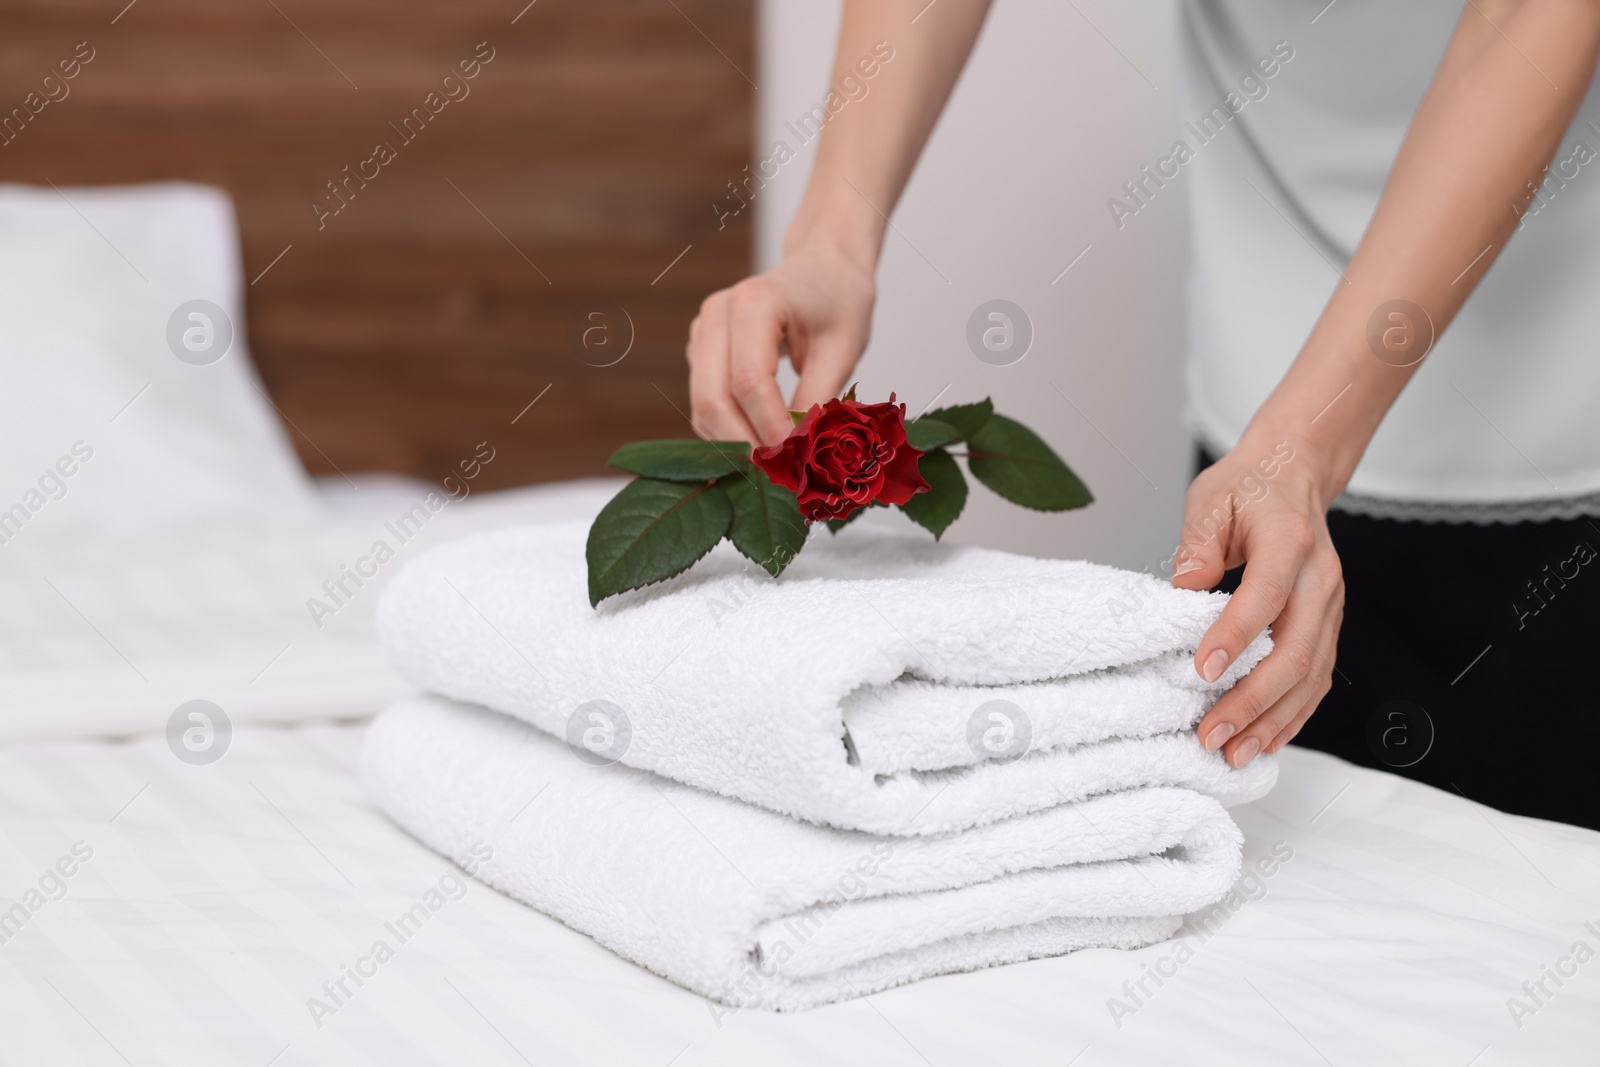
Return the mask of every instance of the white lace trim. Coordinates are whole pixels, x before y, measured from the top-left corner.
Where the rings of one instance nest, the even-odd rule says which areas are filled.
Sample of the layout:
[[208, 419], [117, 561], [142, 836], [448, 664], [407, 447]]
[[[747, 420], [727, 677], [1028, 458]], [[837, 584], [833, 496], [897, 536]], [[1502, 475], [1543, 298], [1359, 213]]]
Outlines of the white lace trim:
[[1390, 499], [1346, 492], [1334, 500], [1331, 507], [1346, 513], [1392, 520], [1486, 525], [1575, 519], [1600, 515], [1600, 491], [1574, 497], [1511, 501], [1423, 501]]

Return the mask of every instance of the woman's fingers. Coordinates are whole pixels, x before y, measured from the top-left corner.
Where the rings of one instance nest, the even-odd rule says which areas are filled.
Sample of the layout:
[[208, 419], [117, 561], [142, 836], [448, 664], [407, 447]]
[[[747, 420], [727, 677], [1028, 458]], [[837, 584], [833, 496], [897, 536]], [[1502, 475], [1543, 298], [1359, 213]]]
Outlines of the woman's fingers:
[[1295, 721], [1303, 722], [1315, 708], [1316, 704], [1327, 691], [1326, 674], [1314, 671], [1302, 678], [1265, 712], [1251, 722], [1239, 736], [1234, 737], [1224, 749], [1224, 754], [1230, 765], [1241, 768], [1264, 751], [1276, 751], [1272, 746], [1278, 737]]
[[1328, 679], [1317, 677], [1314, 685], [1311, 678], [1307, 679], [1305, 697], [1293, 715], [1277, 731], [1262, 751], [1268, 754], [1275, 754], [1297, 734], [1319, 705], [1320, 701], [1327, 693], [1331, 685]]
[[798, 366], [800, 373], [792, 404], [795, 410], [807, 411], [811, 406], [839, 396], [859, 354], [859, 347], [840, 334], [831, 334], [815, 341]]
[[[1283, 697], [1239, 732], [1225, 750], [1228, 763], [1241, 768], [1262, 751], [1276, 752], [1307, 720], [1330, 688], [1339, 626], [1342, 616], [1342, 590], [1326, 590], [1318, 564], [1314, 563], [1304, 570], [1295, 597], [1316, 606], [1315, 618], [1305, 619], [1313, 612], [1301, 610], [1302, 605], [1296, 605], [1273, 627], [1278, 646], [1271, 658], [1289, 642], [1298, 666], [1307, 666], [1303, 675]], [[1291, 614], [1300, 616], [1303, 621], [1298, 623], [1291, 621]]]
[[792, 253], [770, 271], [743, 280], [706, 298], [691, 328], [687, 354], [691, 372], [692, 421], [700, 434], [770, 445], [782, 441], [793, 430], [788, 407], [776, 378], [785, 353], [800, 376], [795, 406], [807, 406], [836, 396], [863, 351], [870, 326], [874, 295], [871, 264], [854, 261], [827, 246], [815, 246]]
[[1214, 751], [1226, 744], [1230, 762], [1240, 765], [1255, 755], [1276, 731], [1264, 738], [1256, 738], [1256, 747], [1246, 753], [1241, 750], [1257, 721], [1275, 709], [1309, 673], [1308, 665], [1315, 661], [1317, 651], [1310, 641], [1295, 634], [1288, 625], [1275, 628], [1275, 647], [1271, 654], [1220, 698], [1199, 725], [1199, 736], [1206, 750]]
[[1199, 480], [1187, 497], [1180, 544], [1174, 555], [1172, 584], [1177, 587], [1198, 590], [1211, 589], [1221, 581], [1226, 569], [1229, 536], [1234, 519], [1236, 502], [1232, 494], [1217, 494], [1204, 491]]
[[712, 294], [703, 301], [699, 315], [692, 321], [686, 353], [689, 366], [689, 382], [691, 401], [691, 420], [696, 433], [707, 439], [758, 441], [758, 436], [733, 398], [729, 384], [731, 342], [729, 316], [729, 290], [722, 290]]
[[1343, 616], [1341, 587], [1338, 598], [1339, 610], [1328, 613], [1321, 639], [1318, 644], [1322, 655], [1312, 676], [1318, 682], [1311, 695], [1292, 718], [1266, 743], [1265, 751], [1270, 754], [1276, 753], [1297, 735], [1332, 687], [1338, 636]]
[[760, 436], [759, 444], [775, 444], [787, 436], [792, 426], [776, 375], [784, 339], [785, 315], [767, 280], [758, 277], [746, 279], [734, 286], [729, 295], [729, 331], [731, 343], [728, 386], [744, 417]]
[[1271, 748], [1286, 728], [1298, 729], [1328, 689], [1333, 667], [1339, 622], [1342, 616], [1342, 583], [1331, 545], [1320, 545], [1300, 568], [1284, 611], [1272, 622], [1275, 650], [1217, 702], [1199, 725], [1199, 736], [1208, 751], [1222, 746], [1231, 765], [1241, 767], [1261, 752]]
[[1239, 545], [1246, 562], [1239, 588], [1201, 641], [1195, 661], [1198, 674], [1208, 682], [1216, 681], [1250, 642], [1284, 613], [1303, 567], [1317, 542], [1311, 521], [1296, 512], [1281, 510], [1265, 516], [1244, 529]]

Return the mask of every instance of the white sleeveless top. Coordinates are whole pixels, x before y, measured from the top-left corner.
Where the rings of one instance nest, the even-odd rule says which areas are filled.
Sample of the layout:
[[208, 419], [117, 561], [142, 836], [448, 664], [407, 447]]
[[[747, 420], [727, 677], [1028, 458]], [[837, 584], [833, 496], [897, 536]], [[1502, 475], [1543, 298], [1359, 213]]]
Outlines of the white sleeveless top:
[[[1185, 0], [1181, 40], [1186, 80], [1181, 135], [1192, 157], [1161, 170], [1185, 185], [1192, 207], [1188, 380], [1190, 420], [1201, 440], [1220, 453], [1232, 445], [1290, 364], [1329, 298], [1372, 214], [1391, 164], [1464, 6], [1457, 0]], [[1352, 511], [1399, 518], [1485, 522], [1600, 514], [1600, 129], [1594, 86], [1561, 142], [1545, 182], [1504, 251], [1393, 406], [1336, 506]], [[1146, 181], [1149, 196], [1170, 195]]]

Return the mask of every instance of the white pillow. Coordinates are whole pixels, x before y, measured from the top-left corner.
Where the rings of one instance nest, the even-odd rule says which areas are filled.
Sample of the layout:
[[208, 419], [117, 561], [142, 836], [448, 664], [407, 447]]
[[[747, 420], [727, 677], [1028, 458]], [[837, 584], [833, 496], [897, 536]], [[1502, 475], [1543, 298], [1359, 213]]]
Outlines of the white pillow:
[[[596, 479], [453, 497], [419, 529], [406, 523], [419, 501], [448, 492], [436, 483], [356, 476], [354, 486], [336, 477], [318, 494], [328, 505], [311, 521], [222, 520], [134, 537], [64, 537], [28, 553], [0, 550], [0, 742], [163, 730], [179, 706], [197, 698], [216, 703], [232, 723], [369, 715], [414, 690], [390, 668], [375, 634], [374, 607], [389, 580], [429, 548], [472, 532], [526, 524], [592, 519], [624, 483], [624, 479]], [[372, 573], [359, 565], [380, 540], [392, 551]], [[348, 579], [353, 569], [365, 575], [358, 587]], [[346, 584], [332, 596], [328, 587], [339, 580]], [[402, 543], [394, 530], [413, 530]]]
[[[317, 510], [316, 496], [251, 365], [246, 344], [240, 255], [231, 201], [222, 190], [185, 183], [100, 188], [0, 185], [0, 550], [66, 533], [129, 534], [200, 520], [305, 516]], [[180, 308], [194, 300], [213, 305]]]

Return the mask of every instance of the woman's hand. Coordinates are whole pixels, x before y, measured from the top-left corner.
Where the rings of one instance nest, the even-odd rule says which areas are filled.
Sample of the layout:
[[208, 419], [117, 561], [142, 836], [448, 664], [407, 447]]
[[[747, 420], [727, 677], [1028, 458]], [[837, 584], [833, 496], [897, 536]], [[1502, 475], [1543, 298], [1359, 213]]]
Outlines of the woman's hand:
[[[776, 444], [793, 429], [787, 409], [802, 409], [839, 395], [867, 344], [875, 295], [874, 273], [888, 218], [972, 48], [989, 7], [989, 0], [948, 0], [934, 8], [924, 0], [844, 0], [830, 86], [850, 103], [837, 109], [830, 105], [826, 137], [820, 137], [805, 194], [786, 232], [782, 264], [707, 297], [691, 327], [687, 348], [693, 423], [697, 432], [713, 439], [743, 439], [755, 444]], [[800, 373], [795, 397], [786, 405], [775, 376], [783, 353]]]
[[1272, 626], [1274, 650], [1216, 703], [1199, 724], [1198, 734], [1207, 751], [1222, 747], [1230, 764], [1240, 768], [1262, 751], [1275, 752], [1295, 736], [1331, 687], [1337, 638], [1343, 615], [1344, 589], [1341, 567], [1326, 527], [1327, 481], [1304, 449], [1300, 455], [1288, 440], [1267, 444], [1249, 438], [1196, 478], [1187, 495], [1182, 541], [1174, 559], [1173, 586], [1205, 590], [1219, 583], [1225, 570], [1245, 564], [1241, 585], [1200, 644], [1194, 664], [1202, 678], [1213, 682], [1264, 628]]
[[[794, 250], [774, 269], [707, 296], [691, 326], [686, 352], [689, 365], [692, 419], [696, 432], [710, 439], [745, 440], [757, 445], [778, 443], [793, 429], [788, 408], [804, 409], [838, 395], [864, 350], [869, 336], [875, 290], [872, 264], [827, 245], [810, 245]], [[776, 380], [779, 358], [786, 353], [801, 377], [794, 398], [786, 405]]]

